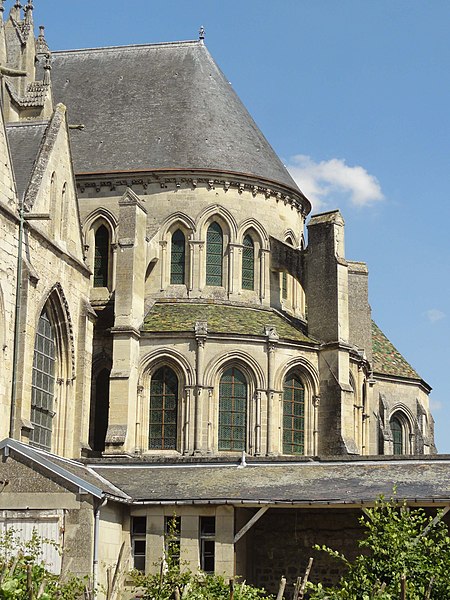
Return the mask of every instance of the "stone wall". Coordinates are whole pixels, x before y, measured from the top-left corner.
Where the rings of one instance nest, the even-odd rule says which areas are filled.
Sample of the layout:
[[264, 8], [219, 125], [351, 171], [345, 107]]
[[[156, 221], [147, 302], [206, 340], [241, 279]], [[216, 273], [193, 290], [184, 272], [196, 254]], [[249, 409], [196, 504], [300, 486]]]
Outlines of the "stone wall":
[[327, 584], [335, 583], [343, 572], [341, 564], [324, 553], [312, 549], [314, 544], [325, 545], [345, 554], [350, 560], [357, 555], [356, 541], [361, 537], [361, 528], [358, 521], [362, 511], [351, 509], [326, 509], [270, 509], [253, 527], [247, 535], [247, 570], [246, 577], [248, 582], [263, 587], [272, 593], [276, 593], [282, 574], [287, 578], [287, 588], [286, 597], [290, 597], [297, 577], [303, 576], [310, 557], [315, 557], [310, 580]]

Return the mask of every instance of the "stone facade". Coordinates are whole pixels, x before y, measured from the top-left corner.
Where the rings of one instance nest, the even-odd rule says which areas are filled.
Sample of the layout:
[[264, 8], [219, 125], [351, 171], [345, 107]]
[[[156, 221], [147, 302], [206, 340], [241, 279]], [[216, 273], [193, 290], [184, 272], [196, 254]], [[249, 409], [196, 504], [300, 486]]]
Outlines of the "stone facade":
[[[344, 221], [338, 210], [314, 215], [305, 223], [312, 207], [257, 128], [208, 53], [204, 41], [55, 53], [49, 51], [43, 29], [35, 40], [32, 0], [22, 12], [17, 2], [0, 28], [0, 64], [3, 105], [0, 127], [0, 434], [64, 458], [94, 460], [125, 468], [129, 461], [244, 461], [247, 457], [290, 462], [304, 457], [433, 454], [435, 450], [427, 385], [370, 319], [367, 265], [346, 259]], [[0, 506], [8, 511], [50, 511], [58, 506], [66, 522], [63, 568], [79, 573], [91, 573], [95, 527], [99, 525], [99, 563], [114, 564], [124, 540], [133, 560], [133, 529], [143, 516], [146, 570], [162, 555], [166, 519], [175, 513], [181, 518], [180, 555], [194, 568], [201, 566], [203, 542], [213, 540], [216, 573], [239, 574], [273, 588], [288, 554], [305, 556], [311, 542], [357, 536], [356, 509], [339, 516], [288, 509], [274, 511], [238, 542], [234, 537], [256, 509], [235, 507], [224, 498], [213, 506], [176, 505], [168, 490], [160, 489], [164, 503], [145, 506], [146, 498], [98, 496], [109, 501], [100, 508], [95, 495], [82, 501], [73, 490], [61, 489], [48, 472], [33, 476], [27, 503], [14, 483], [0, 497]], [[264, 544], [275, 533], [289, 540], [271, 568], [271, 544]], [[202, 519], [215, 518], [214, 539], [202, 536]], [[23, 481], [23, 466], [7, 459], [5, 468]], [[79, 554], [79, 539], [88, 540], [89, 553]], [[325, 564], [320, 569], [326, 580], [336, 574]], [[135, 91], [149, 80], [153, 94]], [[171, 99], [166, 103], [152, 101], [153, 96]], [[110, 95], [117, 84], [124, 95]], [[131, 88], [136, 102], [127, 104]], [[104, 566], [98, 580], [106, 580]]]

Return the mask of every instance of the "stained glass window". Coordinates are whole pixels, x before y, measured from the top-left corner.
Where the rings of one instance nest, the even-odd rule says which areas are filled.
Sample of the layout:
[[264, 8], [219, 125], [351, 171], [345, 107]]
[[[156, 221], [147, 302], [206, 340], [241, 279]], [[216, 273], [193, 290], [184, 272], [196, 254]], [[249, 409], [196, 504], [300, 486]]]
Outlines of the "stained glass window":
[[214, 286], [222, 286], [223, 274], [223, 233], [220, 226], [216, 221], [209, 226], [207, 233], [206, 256], [206, 284]]
[[245, 450], [246, 446], [247, 410], [247, 382], [243, 373], [235, 367], [233, 367], [225, 371], [220, 381], [219, 392], [219, 427], [218, 444], [219, 450], [240, 451]]
[[172, 236], [171, 249], [171, 267], [170, 284], [185, 284], [185, 261], [186, 257], [185, 244], [185, 236], [182, 231], [178, 229]]
[[152, 377], [151, 381], [150, 392], [149, 433], [149, 449], [176, 449], [177, 443], [178, 382], [178, 379], [173, 370], [166, 366], [157, 370]]
[[400, 421], [397, 417], [393, 417], [390, 422], [393, 439], [393, 455], [400, 455], [404, 454], [403, 437], [403, 430], [402, 425]]
[[242, 289], [254, 290], [254, 244], [252, 239], [249, 235], [245, 235], [243, 242], [242, 267]]
[[56, 360], [56, 347], [54, 333], [46, 311], [40, 315], [35, 341], [32, 375], [31, 420], [33, 427], [30, 440], [31, 445], [50, 451], [51, 445], [54, 395]]
[[304, 454], [304, 413], [305, 409], [304, 392], [304, 387], [299, 377], [295, 374], [291, 374], [286, 377], [283, 390], [283, 454]]
[[97, 230], [95, 236], [95, 248], [94, 271], [94, 287], [108, 287], [109, 246], [109, 233], [107, 228], [102, 224]]

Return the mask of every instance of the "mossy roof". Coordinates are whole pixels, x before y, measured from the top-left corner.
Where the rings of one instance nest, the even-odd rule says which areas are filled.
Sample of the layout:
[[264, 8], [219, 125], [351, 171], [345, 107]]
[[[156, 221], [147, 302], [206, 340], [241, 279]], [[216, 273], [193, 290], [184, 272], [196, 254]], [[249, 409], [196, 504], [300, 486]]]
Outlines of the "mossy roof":
[[373, 356], [374, 372], [383, 374], [415, 379], [421, 379], [417, 372], [411, 366], [374, 322], [372, 322], [372, 336]]
[[264, 336], [264, 328], [268, 325], [275, 327], [280, 338], [288, 340], [303, 342], [315, 342], [304, 334], [294, 321], [289, 320], [271, 310], [257, 309], [250, 307], [241, 307], [218, 304], [197, 303], [155, 303], [144, 320], [143, 331], [151, 333], [162, 332], [193, 332], [196, 321], [208, 321], [208, 333], [248, 335], [255, 336]]

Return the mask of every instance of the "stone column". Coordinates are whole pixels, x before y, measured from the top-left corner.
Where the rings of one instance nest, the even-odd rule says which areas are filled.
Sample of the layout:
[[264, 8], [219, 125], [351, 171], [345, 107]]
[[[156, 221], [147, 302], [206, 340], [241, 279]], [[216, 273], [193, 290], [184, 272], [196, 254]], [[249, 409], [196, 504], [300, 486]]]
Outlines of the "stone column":
[[207, 321], [202, 322], [196, 322], [195, 327], [195, 336], [197, 344], [196, 365], [196, 393], [195, 422], [194, 445], [194, 453], [202, 453], [203, 447], [203, 417], [202, 413], [203, 403], [203, 395], [204, 387], [203, 383], [204, 359], [204, 351], [207, 335]]
[[227, 505], [217, 506], [216, 515], [216, 531], [215, 554], [215, 572], [227, 578], [234, 577], [234, 507]]
[[265, 332], [267, 343], [267, 356], [268, 360], [267, 365], [267, 377], [268, 381], [267, 398], [267, 455], [274, 455], [275, 439], [274, 407], [275, 389], [274, 390], [275, 353], [276, 347], [279, 341], [279, 337], [275, 327], [271, 326], [265, 326]]
[[129, 188], [119, 202], [119, 249], [117, 260], [117, 272], [115, 302], [115, 317], [114, 326], [111, 330], [113, 338], [113, 365], [110, 377], [110, 405], [109, 424], [106, 439], [106, 453], [128, 452], [136, 450], [137, 397], [140, 333], [139, 329], [144, 317], [146, 242], [146, 224], [147, 212], [142, 200]]

